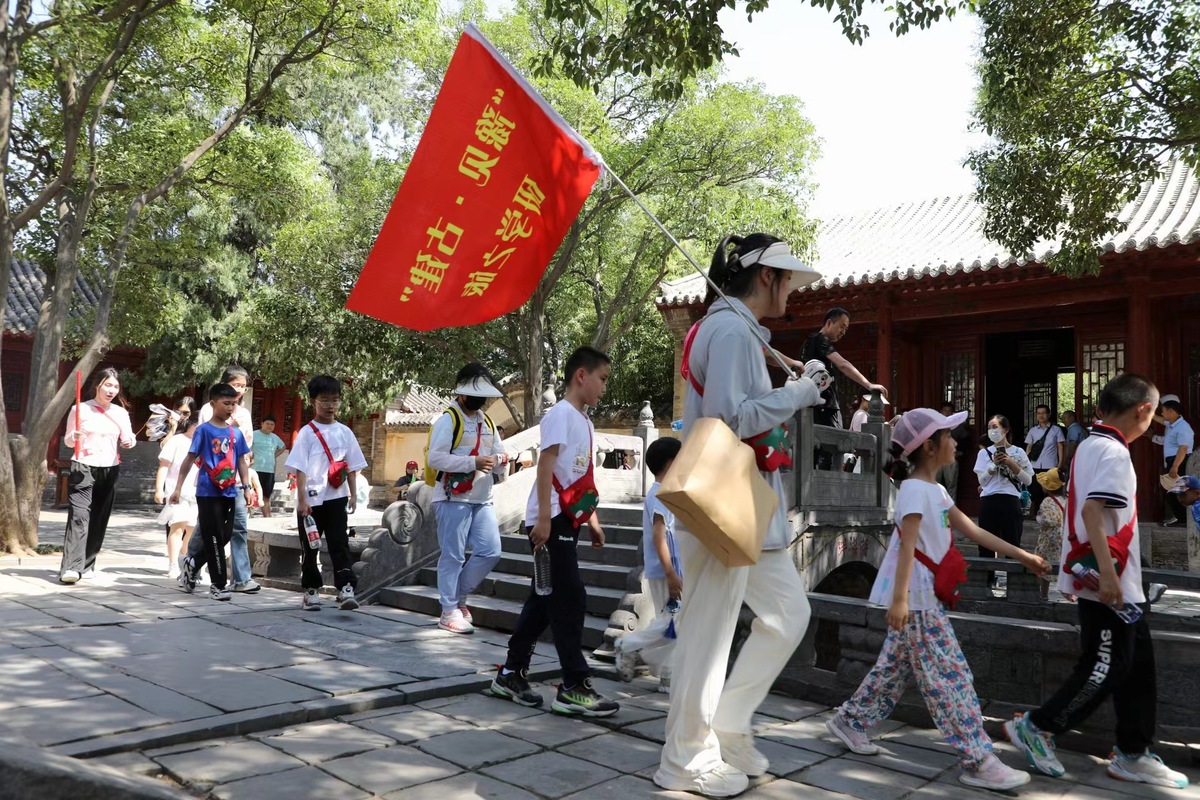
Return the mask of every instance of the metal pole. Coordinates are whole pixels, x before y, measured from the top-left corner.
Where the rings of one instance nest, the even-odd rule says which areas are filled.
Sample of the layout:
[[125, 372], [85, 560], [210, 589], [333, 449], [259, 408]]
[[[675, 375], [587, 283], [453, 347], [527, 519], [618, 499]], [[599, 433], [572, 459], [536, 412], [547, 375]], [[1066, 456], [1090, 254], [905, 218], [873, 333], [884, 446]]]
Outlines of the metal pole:
[[762, 334], [758, 322], [750, 317], [738, 306], [731, 303], [725, 294], [655, 215], [628, 187], [615, 172], [603, 164], [605, 169], [609, 175], [627, 194], [662, 232], [705, 280], [718, 296], [725, 300], [729, 306], [749, 327], [751, 331], [790, 379], [794, 379], [798, 377], [794, 371], [782, 361], [779, 355]]

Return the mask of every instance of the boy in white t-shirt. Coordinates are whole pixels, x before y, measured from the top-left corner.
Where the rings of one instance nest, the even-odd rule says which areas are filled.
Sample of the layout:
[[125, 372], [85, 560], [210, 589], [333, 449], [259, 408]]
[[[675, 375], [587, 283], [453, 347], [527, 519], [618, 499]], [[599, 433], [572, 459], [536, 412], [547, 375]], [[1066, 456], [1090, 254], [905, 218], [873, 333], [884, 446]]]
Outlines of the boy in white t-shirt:
[[611, 368], [611, 360], [605, 353], [590, 347], [580, 347], [566, 361], [565, 398], [548, 411], [540, 424], [541, 442], [536, 481], [527, 504], [525, 528], [535, 552], [545, 547], [550, 557], [551, 592], [542, 596], [531, 590], [510, 640], [506, 663], [499, 669], [489, 691], [494, 695], [528, 706], [540, 706], [544, 698], [530, 687], [526, 677], [534, 647], [544, 630], [550, 626], [564, 676], [551, 708], [558, 714], [605, 718], [617, 712], [619, 705], [598, 695], [590, 683], [590, 671], [581, 648], [587, 594], [579, 574], [577, 548], [582, 526], [588, 526], [593, 547], [603, 547], [605, 537], [595, 512], [599, 499], [594, 480], [594, 430], [586, 409], [594, 408], [604, 393]]
[[320, 592], [323, 582], [317, 559], [318, 550], [310, 547], [305, 530], [305, 518], [311, 515], [326, 541], [333, 567], [338, 602], [341, 610], [352, 610], [358, 607], [348, 541], [348, 516], [355, 511], [357, 499], [356, 475], [367, 463], [356, 438], [348, 427], [336, 421], [336, 414], [341, 404], [342, 384], [330, 375], [317, 375], [308, 381], [307, 390], [314, 407], [314, 420], [299, 430], [285, 466], [296, 474], [297, 492], [296, 508], [302, 555], [302, 586], [306, 590], [301, 602], [303, 610], [320, 611]]
[[1188, 777], [1165, 766], [1149, 749], [1155, 735], [1157, 698], [1154, 654], [1147, 614], [1128, 624], [1113, 611], [1127, 603], [1144, 604], [1137, 518], [1137, 478], [1127, 444], [1143, 435], [1150, 425], [1160, 395], [1151, 381], [1137, 374], [1125, 373], [1110, 381], [1099, 394], [1098, 406], [1103, 422], [1092, 426], [1091, 435], [1078, 445], [1070, 471], [1068, 508], [1060, 563], [1066, 566], [1079, 560], [1099, 571], [1099, 591], [1084, 587], [1065, 568], [1057, 581], [1060, 592], [1077, 595], [1082, 653], [1072, 674], [1046, 703], [1005, 723], [1005, 733], [1037, 770], [1054, 777], [1064, 775], [1064, 767], [1055, 755], [1054, 737], [1084, 722], [1111, 694], [1116, 715], [1116, 748], [1106, 772], [1116, 779], [1182, 789], [1188, 785]]
[[[872, 756], [880, 751], [867, 734], [887, 717], [914, 678], [940, 733], [959, 755], [962, 769], [959, 779], [964, 785], [1006, 791], [1029, 782], [1029, 774], [1006, 767], [993, 752], [993, 743], [986, 733], [972, 675], [942, 604], [955, 601], [949, 594], [965, 576], [966, 563], [953, 545], [952, 526], [977, 543], [1022, 562], [1029, 569], [1043, 575], [1049, 568], [1045, 561], [976, 526], [955, 506], [945, 488], [935, 481], [939, 469], [955, 461], [957, 444], [949, 433], [967, 419], [967, 411], [947, 417], [925, 407], [902, 414], [892, 436], [893, 457], [908, 459], [913, 474], [901, 483], [895, 503], [895, 529], [870, 596], [871, 603], [887, 606], [888, 631], [878, 661], [853, 695], [826, 724], [829, 731], [855, 753]], [[936, 574], [945, 571], [951, 585], [939, 588]]]

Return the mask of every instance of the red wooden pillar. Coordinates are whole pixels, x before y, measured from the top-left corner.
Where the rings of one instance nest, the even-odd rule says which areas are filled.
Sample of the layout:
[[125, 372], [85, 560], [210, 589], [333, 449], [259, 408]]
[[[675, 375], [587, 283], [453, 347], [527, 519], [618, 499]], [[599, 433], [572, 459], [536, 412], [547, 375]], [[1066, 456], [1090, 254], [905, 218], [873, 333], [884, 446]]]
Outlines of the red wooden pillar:
[[1131, 275], [1126, 279], [1129, 290], [1129, 305], [1125, 368], [1130, 371], [1148, 375], [1152, 372], [1151, 353], [1151, 333], [1150, 300], [1148, 292], [1150, 280], [1148, 275]]
[[294, 446], [295, 441], [300, 429], [303, 425], [303, 399], [298, 391], [293, 397], [292, 420], [292, 429], [289, 444], [288, 442], [289, 449]]
[[877, 322], [878, 334], [877, 339], [876, 372], [875, 382], [886, 386], [890, 394], [895, 395], [895, 388], [892, 384], [892, 309], [890, 293], [884, 291], [877, 312]]

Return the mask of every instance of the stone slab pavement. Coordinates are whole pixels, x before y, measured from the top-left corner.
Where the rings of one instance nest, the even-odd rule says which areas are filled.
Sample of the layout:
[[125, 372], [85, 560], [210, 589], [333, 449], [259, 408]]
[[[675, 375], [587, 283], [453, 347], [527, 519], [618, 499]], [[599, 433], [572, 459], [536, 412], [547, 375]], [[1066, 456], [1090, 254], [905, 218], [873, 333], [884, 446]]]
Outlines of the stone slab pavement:
[[[622, 700], [622, 711], [612, 719], [593, 722], [565, 719], [482, 695], [494, 664], [503, 661], [507, 635], [483, 630], [468, 638], [439, 631], [433, 618], [377, 605], [353, 611], [302, 612], [297, 594], [270, 588], [223, 603], [184, 593], [166, 577], [162, 538], [149, 513], [115, 513], [97, 579], [68, 587], [57, 584], [58, 555], [0, 561], [0, 739], [15, 739], [53, 753], [154, 777], [197, 795], [223, 800], [316, 797], [456, 800], [460, 798], [566, 798], [687, 797], [658, 790], [650, 781], [663, 737], [668, 700], [645, 679], [622, 685], [598, 677], [598, 689]], [[773, 694], [755, 717], [760, 742], [774, 766], [745, 796], [753, 800], [780, 798], [980, 798], [986, 795], [957, 784], [955, 758], [935, 732], [888, 722], [881, 730], [885, 755], [865, 758], [846, 753], [823, 729], [829, 709]], [[1117, 783], [1103, 774], [1103, 762], [1081, 754], [1063, 753], [1069, 775], [1057, 781], [1039, 777], [1019, 795], [1040, 800], [1200, 798], [1200, 787], [1178, 792]], [[539, 644], [532, 677], [548, 682], [557, 672], [552, 646]], [[1000, 744], [1006, 762], [1018, 763], [1010, 747]], [[548, 700], [554, 688], [545, 682], [537, 684]], [[62, 523], [46, 512], [47, 527]]]

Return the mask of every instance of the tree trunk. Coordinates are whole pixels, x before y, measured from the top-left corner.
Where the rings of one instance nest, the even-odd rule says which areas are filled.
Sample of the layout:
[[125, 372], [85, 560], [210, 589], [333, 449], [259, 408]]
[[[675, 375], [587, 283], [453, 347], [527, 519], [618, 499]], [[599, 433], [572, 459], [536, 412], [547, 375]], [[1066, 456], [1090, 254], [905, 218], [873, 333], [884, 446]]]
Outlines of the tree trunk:
[[11, 491], [11, 506], [8, 497], [3, 497], [3, 512], [0, 516], [0, 551], [19, 555], [32, 552], [37, 545], [37, 524], [40, 511], [40, 500], [46, 477], [46, 463], [43, 458], [36, 464], [29, 464], [32, 460], [28, 451], [28, 441], [23, 437], [12, 437], [0, 456], [0, 486], [5, 496]]
[[527, 348], [523, 358], [526, 389], [524, 400], [525, 419], [528, 427], [538, 423], [542, 415], [542, 395], [544, 391], [544, 362], [545, 296], [540, 286], [531, 299], [526, 314], [528, 329], [526, 340]]

